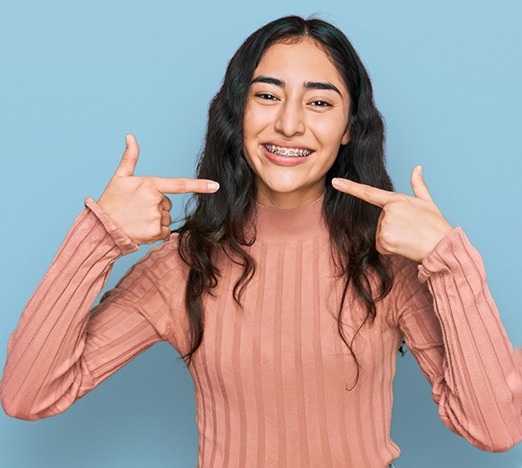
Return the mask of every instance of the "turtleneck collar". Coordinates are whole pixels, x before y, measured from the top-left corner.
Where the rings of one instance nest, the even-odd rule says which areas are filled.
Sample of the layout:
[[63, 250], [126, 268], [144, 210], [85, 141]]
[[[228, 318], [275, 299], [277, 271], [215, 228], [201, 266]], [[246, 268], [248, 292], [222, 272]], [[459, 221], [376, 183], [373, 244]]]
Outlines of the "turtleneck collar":
[[328, 237], [328, 230], [324, 220], [322, 210], [324, 198], [324, 193], [320, 198], [308, 204], [296, 208], [288, 209], [282, 209], [271, 207], [257, 203], [254, 216], [254, 221], [256, 225], [257, 239], [270, 242], [283, 242], [301, 240], [324, 236]]

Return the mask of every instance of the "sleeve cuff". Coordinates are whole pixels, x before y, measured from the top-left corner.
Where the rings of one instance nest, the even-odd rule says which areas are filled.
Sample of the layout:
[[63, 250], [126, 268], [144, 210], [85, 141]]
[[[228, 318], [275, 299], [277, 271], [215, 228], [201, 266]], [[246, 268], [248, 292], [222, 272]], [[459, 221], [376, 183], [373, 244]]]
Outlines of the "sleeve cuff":
[[89, 197], [86, 197], [84, 202], [86, 208], [90, 210], [98, 219], [120, 249], [122, 256], [139, 250], [139, 245], [132, 241], [122, 230], [118, 228], [93, 199]]
[[443, 271], [447, 271], [451, 268], [448, 263], [448, 259], [458, 256], [459, 251], [463, 250], [463, 246], [473, 247], [461, 227], [457, 227], [437, 244], [433, 250], [422, 262], [418, 268], [418, 278], [421, 283], [426, 282], [432, 274]]

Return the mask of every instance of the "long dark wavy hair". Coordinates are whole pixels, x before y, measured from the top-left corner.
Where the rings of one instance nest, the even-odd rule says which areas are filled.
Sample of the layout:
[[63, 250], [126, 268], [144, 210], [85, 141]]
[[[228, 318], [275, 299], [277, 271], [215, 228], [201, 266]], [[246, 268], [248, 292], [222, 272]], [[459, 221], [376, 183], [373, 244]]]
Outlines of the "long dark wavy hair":
[[[367, 72], [350, 42], [340, 30], [323, 20], [289, 16], [270, 22], [256, 31], [242, 44], [229, 63], [222, 86], [212, 101], [209, 110], [205, 144], [197, 168], [197, 177], [215, 180], [220, 183], [220, 190], [211, 196], [199, 194], [194, 195], [194, 210], [187, 215], [183, 226], [177, 230], [181, 257], [190, 267], [185, 299], [190, 327], [190, 348], [183, 358], [188, 365], [203, 339], [204, 327], [203, 295], [212, 293], [219, 281], [220, 271], [216, 264], [216, 252], [223, 252], [232, 261], [242, 266], [242, 272], [235, 284], [233, 295], [236, 302], [240, 304], [242, 293], [255, 272], [255, 262], [245, 249], [255, 241], [255, 232], [245, 229], [245, 223], [251, 218], [255, 205], [255, 177], [243, 154], [243, 123], [246, 101], [254, 71], [268, 48], [277, 42], [295, 42], [307, 37], [316, 41], [327, 54], [344, 80], [351, 98], [349, 121], [350, 141], [340, 147], [337, 157], [326, 178], [323, 212], [329, 230], [334, 261], [344, 286], [338, 316], [338, 328], [340, 336], [354, 357], [359, 371], [359, 364], [352, 348], [353, 338], [367, 321], [372, 322], [376, 315], [376, 302], [384, 297], [392, 287], [393, 279], [384, 261], [375, 248], [376, 225], [381, 209], [333, 189], [331, 182], [332, 177], [341, 177], [388, 190], [393, 190], [384, 162], [384, 127], [382, 118], [374, 103], [371, 83]], [[342, 325], [343, 313], [349, 288], [353, 288], [356, 299], [361, 300], [368, 312], [352, 337], [347, 337]]]

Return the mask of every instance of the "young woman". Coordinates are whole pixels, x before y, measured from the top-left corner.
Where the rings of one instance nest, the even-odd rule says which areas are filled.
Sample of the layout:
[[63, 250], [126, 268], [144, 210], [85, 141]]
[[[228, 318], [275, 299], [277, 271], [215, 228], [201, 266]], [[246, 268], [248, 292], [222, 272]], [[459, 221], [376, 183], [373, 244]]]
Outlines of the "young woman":
[[[231, 60], [223, 84], [210, 106], [206, 143], [195, 180], [133, 176], [139, 151], [135, 138], [129, 134], [122, 162], [97, 203], [89, 199], [23, 314], [11, 341], [0, 394], [6, 413], [24, 419], [44, 418], [61, 412], [141, 352], [160, 340], [169, 341], [184, 358], [195, 382], [200, 467], [386, 467], [400, 454], [390, 437], [392, 387], [397, 351], [404, 339], [430, 381], [441, 418], [449, 428], [483, 450], [504, 451], [522, 439], [522, 353], [512, 349], [486, 284], [481, 258], [460, 228], [452, 229], [433, 202], [418, 167], [411, 174], [414, 197], [394, 193], [384, 165], [382, 119], [374, 105], [369, 77], [347, 38], [326, 21], [288, 17], [274, 21], [250, 35]], [[117, 258], [161, 238], [166, 240], [136, 264], [91, 312], [89, 310]], [[170, 202], [164, 193], [197, 192], [195, 208], [178, 231], [170, 235]]]

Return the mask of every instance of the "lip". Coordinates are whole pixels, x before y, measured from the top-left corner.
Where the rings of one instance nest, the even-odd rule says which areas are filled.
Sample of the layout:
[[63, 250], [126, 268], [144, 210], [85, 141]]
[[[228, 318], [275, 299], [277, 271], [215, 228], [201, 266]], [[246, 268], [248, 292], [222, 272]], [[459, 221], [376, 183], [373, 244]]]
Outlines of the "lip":
[[269, 144], [281, 147], [289, 148], [304, 149], [311, 149], [306, 147], [292, 144], [288, 144], [288, 142], [282, 144], [277, 142], [272, 142], [268, 143], [264, 143], [260, 145], [261, 150], [267, 159], [273, 163], [280, 166], [291, 167], [297, 166], [303, 164], [307, 161], [313, 156], [314, 152], [313, 150], [308, 156], [297, 157], [293, 157], [281, 156], [270, 152], [266, 149], [265, 144]]

